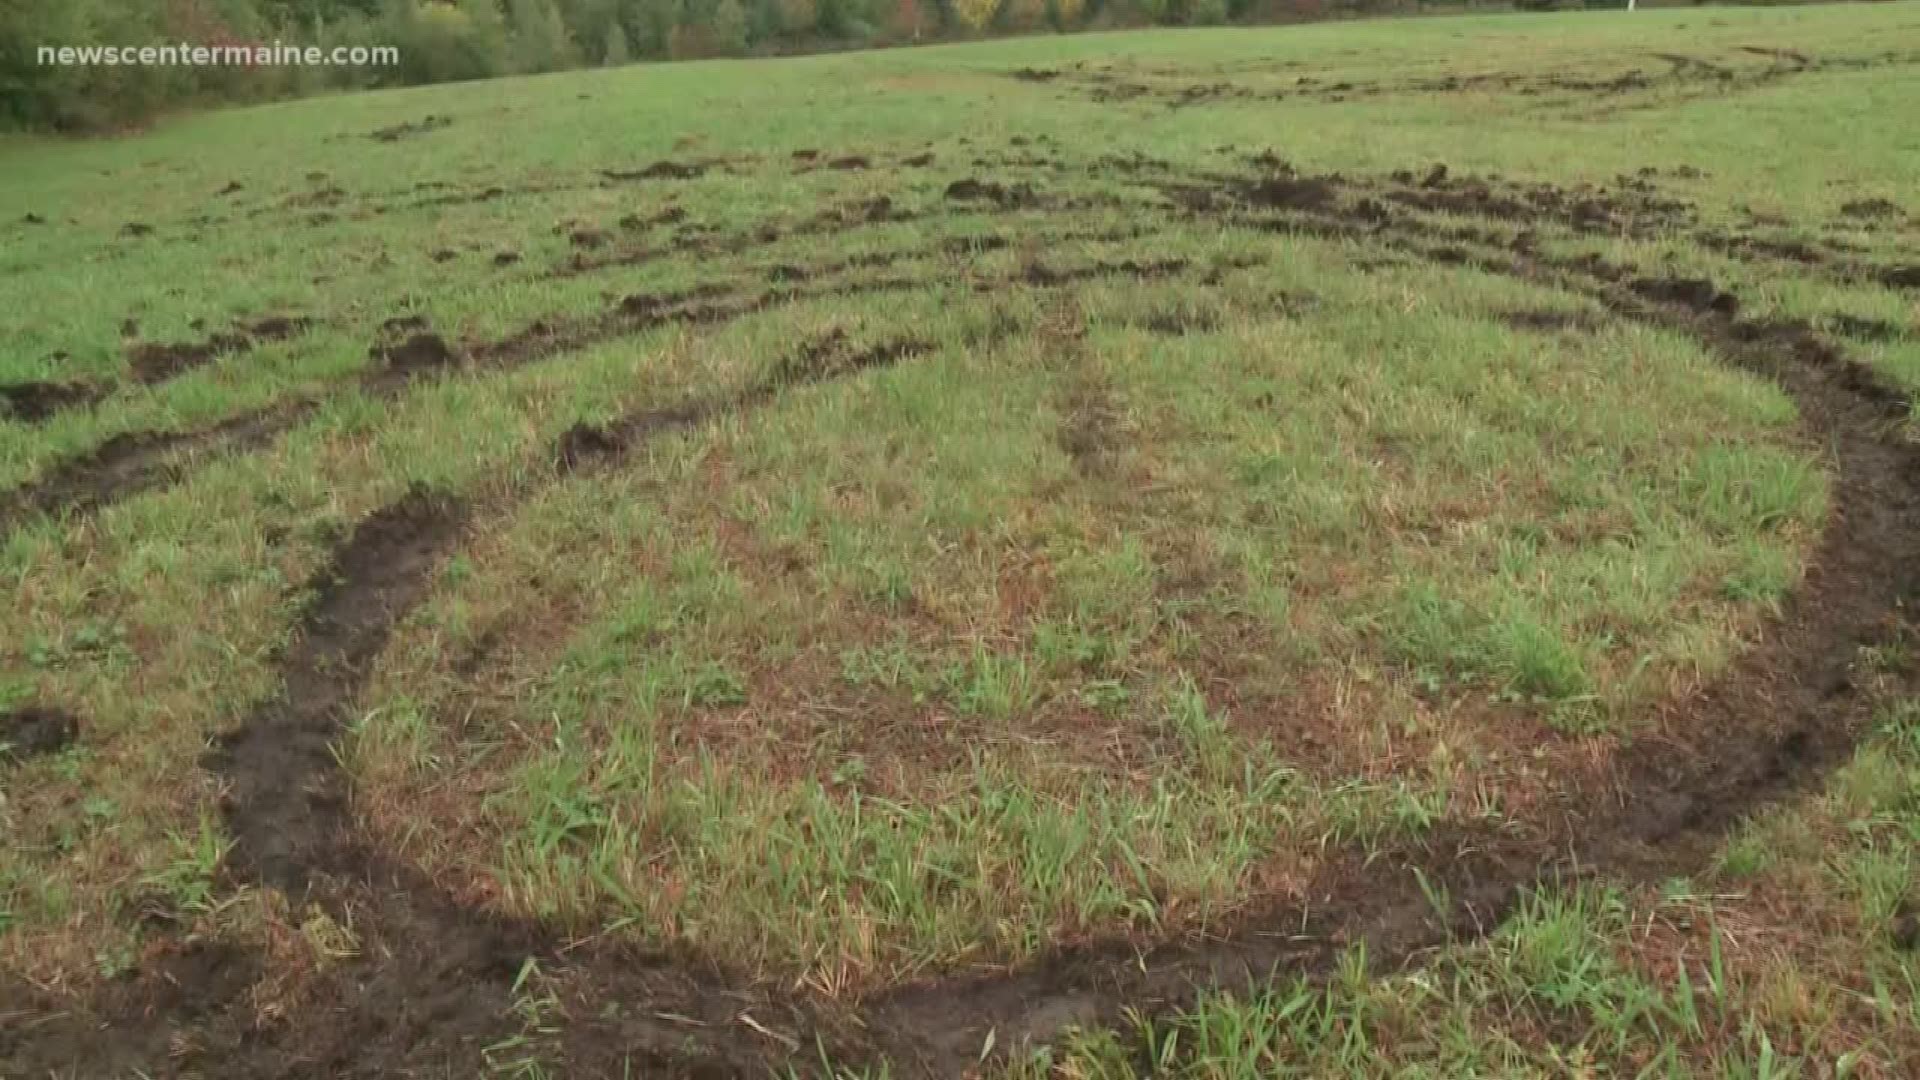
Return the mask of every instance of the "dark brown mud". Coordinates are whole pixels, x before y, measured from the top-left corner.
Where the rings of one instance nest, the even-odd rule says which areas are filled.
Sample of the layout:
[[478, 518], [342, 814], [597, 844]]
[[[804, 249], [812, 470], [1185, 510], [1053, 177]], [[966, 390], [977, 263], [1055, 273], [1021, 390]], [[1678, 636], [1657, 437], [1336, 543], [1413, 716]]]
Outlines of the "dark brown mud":
[[239, 326], [235, 330], [218, 332], [201, 341], [168, 343], [142, 342], [132, 346], [128, 353], [131, 376], [136, 383], [155, 386], [224, 356], [243, 353], [253, 348], [260, 342], [285, 340], [304, 332], [311, 327], [312, 321], [303, 317], [272, 316]]
[[240, 452], [265, 446], [311, 413], [311, 404], [299, 402], [246, 413], [208, 428], [187, 432], [160, 431], [125, 433], [113, 437], [87, 453], [58, 463], [37, 479], [0, 495], [0, 535], [4, 535], [23, 519], [36, 514], [79, 515], [147, 490], [170, 485], [186, 472], [188, 462], [195, 454]]
[[345, 720], [344, 709], [358, 693], [395, 622], [424, 595], [430, 570], [460, 533], [463, 509], [447, 498], [418, 489], [363, 521], [312, 583], [313, 598], [280, 665], [282, 692], [255, 712], [207, 763], [210, 769], [227, 780], [226, 821], [234, 845], [230, 865], [241, 877], [270, 884], [296, 897], [305, 895], [315, 874], [338, 868], [345, 838], [346, 795], [331, 747]]
[[436, 115], [429, 115], [418, 121], [405, 123], [382, 128], [369, 132], [368, 137], [375, 141], [391, 143], [427, 134], [450, 126], [453, 122], [451, 117]]
[[0, 767], [65, 750], [77, 740], [80, 728], [78, 718], [61, 709], [35, 705], [28, 705], [0, 712]]
[[0, 385], [0, 420], [8, 419], [31, 423], [43, 421], [63, 411], [91, 406], [105, 396], [107, 388], [97, 384], [82, 382], [25, 382]]

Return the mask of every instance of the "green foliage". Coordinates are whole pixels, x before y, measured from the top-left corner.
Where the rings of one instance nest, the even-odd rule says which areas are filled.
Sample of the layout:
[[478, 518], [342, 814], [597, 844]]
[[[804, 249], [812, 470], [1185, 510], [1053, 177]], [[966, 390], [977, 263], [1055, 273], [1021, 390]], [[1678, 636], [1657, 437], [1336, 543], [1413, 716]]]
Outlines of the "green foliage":
[[[1251, 0], [847, 0], [177, 0], [129, 5], [117, 0], [0, 0], [0, 129], [98, 130], [143, 122], [160, 111], [195, 101], [242, 101], [379, 85], [415, 85], [559, 70], [593, 64], [616, 66], [643, 58], [695, 58], [810, 47], [825, 42], [866, 44], [996, 32], [1068, 31], [1087, 25], [1200, 25], [1300, 18], [1320, 8], [1276, 7]], [[121, 45], [178, 41], [204, 45], [279, 42], [293, 46], [398, 48], [401, 62], [393, 67], [337, 65], [285, 67], [43, 66], [36, 62], [36, 47]], [[1393, 0], [1353, 0], [1324, 8], [1330, 14], [1391, 10]]]

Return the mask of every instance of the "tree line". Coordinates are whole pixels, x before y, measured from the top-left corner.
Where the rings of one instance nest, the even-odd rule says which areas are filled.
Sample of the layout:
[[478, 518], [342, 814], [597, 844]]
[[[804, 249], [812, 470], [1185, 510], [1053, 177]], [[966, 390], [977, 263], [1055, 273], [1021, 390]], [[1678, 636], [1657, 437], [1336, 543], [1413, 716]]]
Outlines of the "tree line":
[[[648, 60], [750, 55], [962, 38], [972, 36], [1142, 25], [1191, 25], [1314, 18], [1417, 7], [1422, 0], [0, 0], [0, 126], [82, 131], [135, 123], [157, 112], [204, 102], [289, 96], [324, 89], [423, 84]], [[392, 67], [54, 66], [39, 62], [40, 46], [181, 44], [219, 46], [398, 47], [401, 63]]]

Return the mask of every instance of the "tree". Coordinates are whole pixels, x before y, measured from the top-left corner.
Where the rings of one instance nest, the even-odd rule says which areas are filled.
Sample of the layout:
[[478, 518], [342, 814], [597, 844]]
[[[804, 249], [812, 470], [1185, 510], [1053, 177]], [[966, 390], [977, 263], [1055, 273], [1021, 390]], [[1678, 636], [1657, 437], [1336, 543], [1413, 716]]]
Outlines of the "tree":
[[603, 44], [602, 63], [607, 66], [619, 66], [629, 63], [631, 59], [631, 49], [624, 30], [618, 21], [613, 21], [608, 24]]
[[566, 27], [550, 0], [510, 0], [510, 46], [514, 60], [513, 69], [524, 72], [540, 72], [556, 70], [573, 65], [579, 57]]
[[985, 28], [993, 19], [999, 8], [1001, 0], [953, 0], [953, 7], [955, 14], [966, 28], [976, 32]]
[[746, 13], [737, 0], [719, 0], [712, 11], [711, 31], [715, 51], [721, 55], [738, 55], [745, 52], [747, 43], [747, 24]]

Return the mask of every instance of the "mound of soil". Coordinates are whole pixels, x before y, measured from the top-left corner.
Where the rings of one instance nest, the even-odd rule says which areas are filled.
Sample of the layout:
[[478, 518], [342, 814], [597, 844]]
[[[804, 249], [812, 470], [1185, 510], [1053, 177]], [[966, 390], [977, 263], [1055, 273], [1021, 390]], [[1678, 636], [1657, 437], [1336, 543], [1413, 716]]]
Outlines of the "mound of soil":
[[253, 343], [244, 333], [216, 333], [203, 342], [162, 343], [144, 342], [132, 347], [129, 358], [134, 381], [151, 386], [209, 362], [218, 356], [246, 350]]
[[287, 339], [304, 332], [312, 326], [312, 320], [304, 317], [272, 316], [257, 321], [245, 327], [246, 334], [257, 341], [278, 341]]
[[1326, 208], [1334, 202], [1335, 192], [1331, 183], [1321, 178], [1297, 178], [1286, 176], [1274, 176], [1248, 185], [1243, 193], [1246, 200], [1256, 206], [1277, 209], [1313, 210]]
[[1881, 282], [1890, 288], [1909, 289], [1920, 289], [1920, 263], [1890, 268], [1880, 274]]
[[691, 179], [701, 177], [708, 167], [700, 163], [681, 163], [670, 160], [662, 160], [639, 170], [633, 171], [603, 170], [602, 175], [610, 180], [621, 181], [660, 179]]
[[36, 706], [29, 706], [0, 714], [0, 763], [17, 762], [62, 751], [71, 745], [78, 737], [79, 725], [77, 717], [58, 709]]
[[587, 462], [616, 457], [627, 449], [627, 440], [619, 433], [607, 427], [582, 421], [575, 424], [564, 432], [558, 442], [555, 454], [558, 467], [565, 472], [573, 472]]
[[32, 422], [41, 420], [65, 409], [92, 404], [104, 395], [105, 389], [93, 384], [81, 382], [26, 382], [0, 385], [0, 417]]
[[1874, 220], [1901, 216], [1903, 212], [1899, 206], [1883, 198], [1868, 199], [1851, 201], [1842, 205], [1839, 211], [1845, 216], [1859, 219]]
[[983, 181], [971, 178], [951, 182], [945, 190], [945, 198], [956, 201], [990, 201], [1003, 208], [1031, 205], [1036, 199], [1036, 194], [1031, 185], [1023, 182], [1010, 187], [995, 181]]
[[1738, 299], [1732, 294], [1720, 291], [1711, 280], [1700, 278], [1662, 278], [1642, 277], [1629, 282], [1627, 287], [1641, 296], [1654, 301], [1681, 305], [1698, 312], [1713, 312], [1725, 315], [1735, 314], [1739, 307]]
[[429, 332], [416, 332], [395, 343], [385, 343], [375, 346], [370, 355], [382, 362], [389, 370], [411, 372], [448, 367], [458, 363], [458, 355], [439, 335]]
[[376, 141], [391, 142], [424, 134], [450, 126], [453, 122], [450, 117], [430, 115], [419, 121], [391, 126], [370, 132], [368, 137]]

